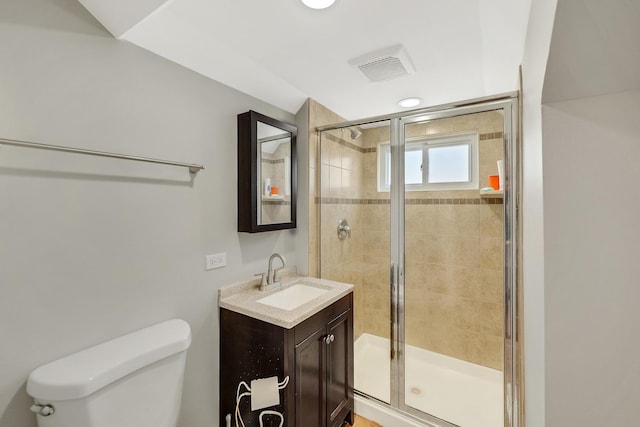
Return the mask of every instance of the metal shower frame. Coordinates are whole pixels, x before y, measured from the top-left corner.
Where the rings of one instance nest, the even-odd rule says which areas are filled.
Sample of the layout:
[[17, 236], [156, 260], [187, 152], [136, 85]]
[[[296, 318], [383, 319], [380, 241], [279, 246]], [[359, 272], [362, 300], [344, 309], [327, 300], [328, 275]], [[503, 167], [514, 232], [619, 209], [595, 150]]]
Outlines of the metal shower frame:
[[[390, 141], [391, 145], [392, 181], [402, 184], [391, 188], [390, 212], [391, 216], [391, 269], [390, 273], [391, 331], [391, 402], [385, 405], [436, 427], [455, 427], [455, 425], [406, 405], [404, 397], [405, 383], [404, 369], [405, 321], [404, 293], [405, 285], [404, 271], [405, 205], [404, 162], [405, 125], [413, 123], [497, 110], [502, 110], [504, 115], [503, 140], [505, 167], [504, 192], [504, 367], [504, 411], [505, 427], [524, 427], [523, 400], [522, 332], [518, 328], [521, 315], [519, 304], [522, 286], [520, 282], [521, 262], [520, 254], [521, 242], [519, 223], [521, 200], [521, 148], [519, 102], [518, 92], [504, 94], [370, 118], [324, 126], [316, 128], [319, 142], [323, 132], [384, 121], [390, 121]], [[322, 271], [321, 246], [318, 238], [318, 271]], [[382, 404], [379, 400], [357, 391], [360, 396]], [[320, 203], [318, 203], [318, 219], [320, 215]], [[317, 159], [322, 158], [318, 152]]]

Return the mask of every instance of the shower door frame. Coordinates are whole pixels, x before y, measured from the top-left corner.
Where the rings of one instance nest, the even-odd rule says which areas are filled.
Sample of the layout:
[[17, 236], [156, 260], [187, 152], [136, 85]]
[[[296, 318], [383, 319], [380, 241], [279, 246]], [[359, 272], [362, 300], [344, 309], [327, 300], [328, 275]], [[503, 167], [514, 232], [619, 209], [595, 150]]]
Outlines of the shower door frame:
[[[519, 232], [519, 217], [521, 198], [521, 153], [520, 122], [518, 99], [518, 92], [499, 95], [389, 115], [319, 127], [315, 130], [319, 135], [324, 131], [384, 121], [390, 121], [391, 171], [391, 181], [402, 185], [392, 185], [390, 191], [390, 262], [390, 324], [391, 343], [390, 362], [390, 402], [387, 404], [355, 390], [358, 395], [384, 405], [437, 427], [456, 427], [456, 425], [411, 407], [405, 403], [405, 311], [404, 302], [405, 280], [404, 273], [405, 221], [404, 151], [405, 141], [404, 127], [408, 124], [498, 110], [503, 110], [503, 143], [505, 167], [503, 206], [504, 212], [504, 333], [503, 347], [504, 409], [505, 427], [523, 427], [523, 372], [518, 320], [521, 315], [518, 304], [521, 285], [518, 280], [521, 267], [519, 250], [521, 243]], [[319, 272], [322, 272], [320, 239], [318, 239]]]

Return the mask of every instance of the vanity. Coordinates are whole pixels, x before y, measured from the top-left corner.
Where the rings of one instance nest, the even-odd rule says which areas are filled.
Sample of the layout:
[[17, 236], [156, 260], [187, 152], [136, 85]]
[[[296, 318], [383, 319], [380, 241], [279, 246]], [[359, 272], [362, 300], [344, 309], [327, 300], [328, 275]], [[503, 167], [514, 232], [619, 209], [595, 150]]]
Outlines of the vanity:
[[[288, 375], [289, 383], [279, 392], [280, 404], [266, 409], [274, 410], [284, 415], [284, 427], [341, 427], [346, 420], [353, 425], [353, 285], [321, 279], [293, 275], [281, 278], [282, 288], [260, 291], [260, 278], [219, 289], [220, 320], [220, 410], [221, 426], [225, 426], [225, 417], [231, 413], [231, 425], [235, 426], [236, 393], [240, 382], [276, 376], [281, 383]], [[261, 410], [251, 411], [251, 398], [240, 399], [239, 410], [246, 426], [259, 426], [258, 416]], [[279, 426], [280, 418], [271, 416], [264, 418], [264, 426]]]

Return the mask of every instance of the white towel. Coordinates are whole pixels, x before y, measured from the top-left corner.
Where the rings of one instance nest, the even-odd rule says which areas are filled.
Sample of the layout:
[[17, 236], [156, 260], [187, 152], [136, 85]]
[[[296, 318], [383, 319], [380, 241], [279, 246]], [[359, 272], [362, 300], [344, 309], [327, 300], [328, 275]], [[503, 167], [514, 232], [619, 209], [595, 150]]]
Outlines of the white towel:
[[253, 411], [264, 408], [279, 405], [280, 401], [278, 383], [278, 379], [275, 375], [274, 377], [252, 380], [250, 385], [251, 391], [251, 410]]

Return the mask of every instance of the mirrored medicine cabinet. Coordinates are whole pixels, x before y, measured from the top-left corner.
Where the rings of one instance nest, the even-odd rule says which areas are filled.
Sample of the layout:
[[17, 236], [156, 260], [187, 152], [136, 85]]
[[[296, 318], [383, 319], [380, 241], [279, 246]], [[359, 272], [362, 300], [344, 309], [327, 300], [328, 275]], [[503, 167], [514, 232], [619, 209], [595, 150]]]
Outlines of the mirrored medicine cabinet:
[[280, 121], [253, 111], [249, 111], [238, 115], [238, 231], [251, 233], [296, 228], [296, 189], [297, 185], [296, 148], [297, 129], [294, 125]]

